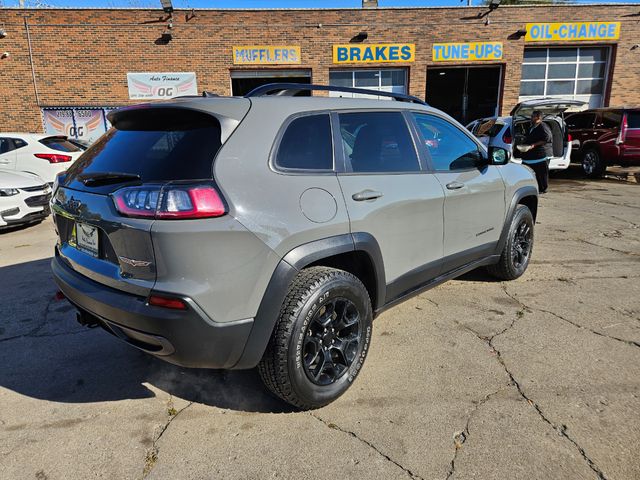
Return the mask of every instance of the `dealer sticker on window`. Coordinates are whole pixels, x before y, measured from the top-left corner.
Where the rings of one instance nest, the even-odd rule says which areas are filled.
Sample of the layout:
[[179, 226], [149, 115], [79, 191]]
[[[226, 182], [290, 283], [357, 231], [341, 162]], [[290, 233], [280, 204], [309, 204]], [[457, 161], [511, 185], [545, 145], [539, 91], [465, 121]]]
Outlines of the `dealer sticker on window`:
[[81, 223], [76, 223], [76, 237], [78, 249], [90, 254], [96, 258], [98, 255], [98, 238], [99, 236], [97, 227]]

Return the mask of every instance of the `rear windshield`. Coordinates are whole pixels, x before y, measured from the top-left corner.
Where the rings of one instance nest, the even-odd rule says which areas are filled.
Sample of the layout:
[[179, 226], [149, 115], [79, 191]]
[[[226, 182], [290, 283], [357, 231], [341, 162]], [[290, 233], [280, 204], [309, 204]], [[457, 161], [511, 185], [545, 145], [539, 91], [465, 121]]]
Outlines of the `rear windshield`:
[[40, 143], [51, 149], [63, 152], [79, 152], [83, 150], [72, 143], [68, 140], [64, 138], [58, 137], [47, 137], [39, 140]]
[[483, 122], [479, 125], [475, 134], [478, 137], [482, 137], [487, 136], [492, 138], [498, 135], [504, 126], [504, 123], [498, 122], [494, 119], [492, 119]]
[[627, 114], [627, 118], [628, 128], [640, 128], [640, 112], [636, 111], [634, 112], [628, 112]]
[[221, 131], [219, 122], [213, 117], [203, 113], [186, 110], [172, 109], [148, 109], [121, 114], [112, 128], [82, 154], [80, 158], [69, 170], [70, 177], [94, 173], [113, 172], [139, 175], [142, 181], [160, 181], [202, 179], [212, 178], [212, 162], [221, 146]]

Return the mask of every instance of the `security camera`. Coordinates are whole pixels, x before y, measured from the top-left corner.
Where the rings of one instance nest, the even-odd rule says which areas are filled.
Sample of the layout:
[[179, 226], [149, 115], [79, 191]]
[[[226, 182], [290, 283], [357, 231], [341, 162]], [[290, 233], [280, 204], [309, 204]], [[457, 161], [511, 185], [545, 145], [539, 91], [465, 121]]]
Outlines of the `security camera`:
[[6, 30], [4, 28], [0, 28], [0, 38], [5, 38], [7, 35]]
[[0, 58], [5, 59], [5, 58], [9, 58], [10, 57], [10, 53], [8, 52], [3, 52], [0, 56]]

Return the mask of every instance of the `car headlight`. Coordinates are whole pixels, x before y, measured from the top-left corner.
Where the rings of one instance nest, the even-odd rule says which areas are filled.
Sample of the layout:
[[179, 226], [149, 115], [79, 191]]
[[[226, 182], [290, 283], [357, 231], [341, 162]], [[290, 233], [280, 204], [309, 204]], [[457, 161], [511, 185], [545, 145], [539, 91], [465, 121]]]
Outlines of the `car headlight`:
[[0, 188], [0, 196], [6, 197], [16, 195], [20, 192], [16, 189], [10, 188]]

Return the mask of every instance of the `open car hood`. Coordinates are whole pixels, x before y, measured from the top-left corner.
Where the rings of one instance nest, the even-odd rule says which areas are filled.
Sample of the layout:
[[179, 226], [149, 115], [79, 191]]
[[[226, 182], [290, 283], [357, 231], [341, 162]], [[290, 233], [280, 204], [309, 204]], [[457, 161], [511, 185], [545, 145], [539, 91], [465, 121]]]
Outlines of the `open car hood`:
[[562, 113], [572, 107], [579, 107], [587, 104], [584, 101], [558, 98], [543, 98], [539, 99], [527, 100], [519, 103], [512, 109], [510, 113], [512, 117], [529, 118], [534, 110], [538, 110], [542, 111], [544, 115], [556, 115]]

